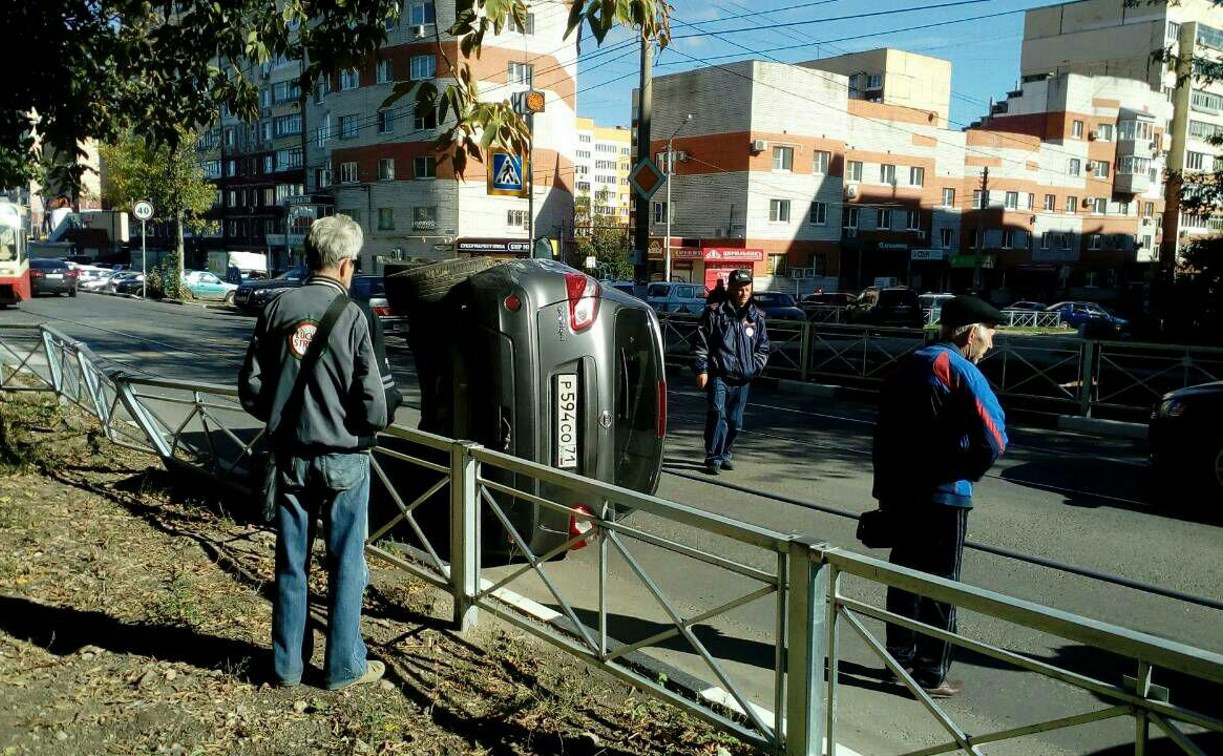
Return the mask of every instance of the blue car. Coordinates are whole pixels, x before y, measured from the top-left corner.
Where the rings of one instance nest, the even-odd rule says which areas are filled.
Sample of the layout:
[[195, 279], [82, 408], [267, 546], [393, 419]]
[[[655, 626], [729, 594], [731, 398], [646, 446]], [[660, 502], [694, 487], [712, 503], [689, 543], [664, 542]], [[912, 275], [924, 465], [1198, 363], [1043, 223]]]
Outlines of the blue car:
[[1058, 313], [1062, 323], [1075, 328], [1084, 329], [1090, 329], [1094, 331], [1109, 330], [1119, 333], [1125, 330], [1129, 324], [1127, 320], [1111, 313], [1102, 306], [1093, 302], [1069, 301], [1055, 304], [1048, 307], [1045, 311]]

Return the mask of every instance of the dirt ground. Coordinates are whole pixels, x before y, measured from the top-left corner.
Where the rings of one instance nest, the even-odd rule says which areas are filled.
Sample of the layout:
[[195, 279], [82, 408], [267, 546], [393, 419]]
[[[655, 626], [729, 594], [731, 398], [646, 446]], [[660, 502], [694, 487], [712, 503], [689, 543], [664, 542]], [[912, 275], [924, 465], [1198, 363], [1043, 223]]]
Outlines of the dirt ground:
[[[91, 419], [44, 394], [0, 395], [0, 754], [285, 754], [310, 753], [511, 754], [748, 753], [750, 749], [684, 714], [597, 674], [549, 647], [488, 620], [470, 637], [448, 630], [449, 601], [435, 589], [372, 563], [373, 585], [367, 594], [365, 630], [372, 656], [387, 663], [384, 682], [333, 693], [309, 684], [289, 689], [271, 687], [268, 680], [273, 533], [255, 523], [231, 516], [235, 504], [191, 482], [172, 479], [154, 458], [109, 444]], [[316, 668], [321, 662], [322, 640], [316, 620]], [[315, 601], [323, 595], [324, 579], [315, 573]]]

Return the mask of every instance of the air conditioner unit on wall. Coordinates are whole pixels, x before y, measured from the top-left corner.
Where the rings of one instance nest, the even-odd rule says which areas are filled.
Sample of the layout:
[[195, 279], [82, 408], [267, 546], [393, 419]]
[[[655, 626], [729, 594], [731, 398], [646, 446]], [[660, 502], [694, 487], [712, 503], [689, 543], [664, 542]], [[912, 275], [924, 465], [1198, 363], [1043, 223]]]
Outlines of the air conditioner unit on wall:
[[1090, 207], [1092, 204], [1092, 198], [1088, 197], [1085, 197], [1082, 202], [1082, 207]]
[[768, 145], [767, 141], [763, 140], [754, 140], [751, 145], [751, 151], [757, 153], [762, 152], [766, 149]]
[[849, 184], [845, 186], [845, 193], [847, 198], [852, 199], [857, 198], [858, 194], [858, 186], [855, 184]]
[[422, 38], [426, 36], [427, 31], [426, 26], [422, 25], [417, 26], [413, 27], [413, 34], [415, 38]]

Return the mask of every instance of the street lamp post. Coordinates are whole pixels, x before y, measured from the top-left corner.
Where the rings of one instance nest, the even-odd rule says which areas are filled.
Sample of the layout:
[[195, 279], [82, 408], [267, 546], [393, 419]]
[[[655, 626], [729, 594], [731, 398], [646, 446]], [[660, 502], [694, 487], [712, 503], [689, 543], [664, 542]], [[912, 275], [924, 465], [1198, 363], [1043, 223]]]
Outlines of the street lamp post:
[[671, 186], [674, 169], [673, 140], [678, 133], [692, 120], [692, 115], [688, 113], [667, 141], [666, 164], [667, 181], [666, 186], [666, 227], [663, 252], [664, 256], [664, 281], [670, 281], [672, 276], [672, 261], [670, 244], [671, 240], [672, 196]]

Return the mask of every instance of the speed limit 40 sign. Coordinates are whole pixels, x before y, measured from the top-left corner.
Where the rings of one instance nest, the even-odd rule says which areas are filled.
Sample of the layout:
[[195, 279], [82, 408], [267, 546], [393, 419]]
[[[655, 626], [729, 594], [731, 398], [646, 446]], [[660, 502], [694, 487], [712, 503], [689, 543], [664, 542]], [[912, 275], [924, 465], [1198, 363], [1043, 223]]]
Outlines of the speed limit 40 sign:
[[138, 220], [146, 221], [152, 218], [154, 213], [154, 209], [150, 202], [144, 201], [138, 201], [133, 208], [133, 213]]

